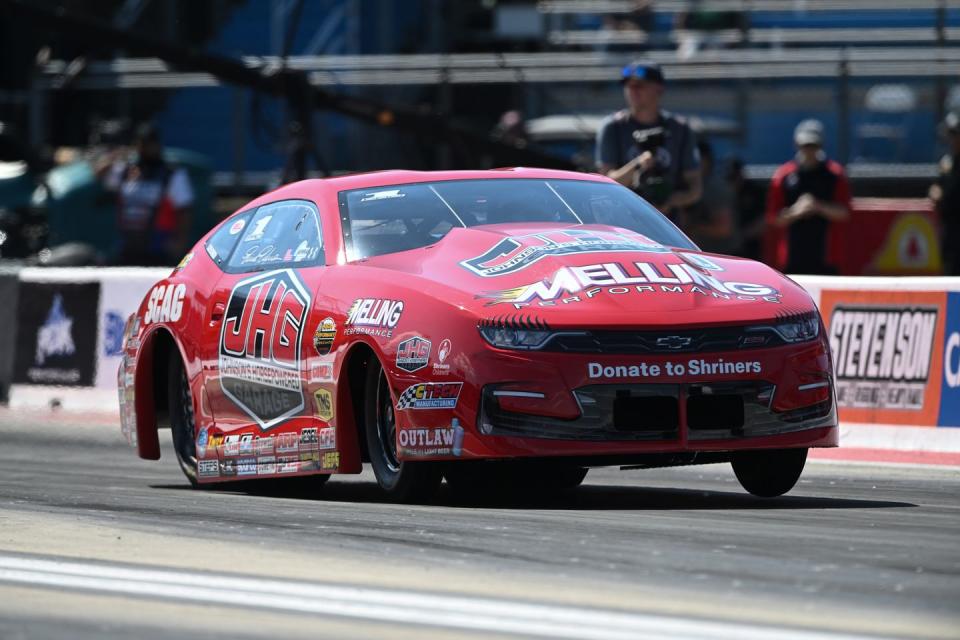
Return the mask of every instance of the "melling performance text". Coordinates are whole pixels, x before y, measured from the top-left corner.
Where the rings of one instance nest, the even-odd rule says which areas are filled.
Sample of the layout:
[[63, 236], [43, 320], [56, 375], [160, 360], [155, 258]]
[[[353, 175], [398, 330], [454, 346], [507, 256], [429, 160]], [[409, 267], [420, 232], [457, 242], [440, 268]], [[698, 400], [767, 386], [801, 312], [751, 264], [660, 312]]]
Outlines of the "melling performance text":
[[702, 273], [695, 267], [687, 263], [657, 264], [646, 262], [611, 262], [558, 269], [552, 279], [536, 282], [511, 289], [492, 292], [478, 296], [492, 300], [487, 304], [510, 303], [519, 308], [534, 304], [545, 306], [582, 302], [600, 295], [618, 295], [636, 293], [686, 294], [693, 293], [720, 299], [757, 300], [779, 303], [779, 292], [774, 288], [764, 284], [720, 280], [715, 276]]

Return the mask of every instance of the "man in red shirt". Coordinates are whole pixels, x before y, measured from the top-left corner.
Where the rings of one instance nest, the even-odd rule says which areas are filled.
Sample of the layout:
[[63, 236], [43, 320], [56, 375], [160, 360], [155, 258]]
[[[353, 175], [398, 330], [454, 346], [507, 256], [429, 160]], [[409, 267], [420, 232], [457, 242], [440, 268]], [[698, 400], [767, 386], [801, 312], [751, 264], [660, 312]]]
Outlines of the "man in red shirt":
[[827, 158], [823, 150], [823, 124], [816, 120], [804, 120], [795, 128], [794, 141], [798, 151], [795, 158], [781, 166], [773, 176], [767, 196], [766, 218], [767, 230], [763, 261], [787, 273], [806, 274], [837, 274], [841, 260], [843, 223], [850, 217], [850, 196], [849, 183], [841, 165]]
[[183, 169], [168, 165], [163, 159], [159, 131], [150, 123], [139, 126], [136, 135], [136, 152], [135, 163], [128, 157], [129, 151], [123, 148], [109, 157], [96, 171], [107, 189], [116, 193], [118, 201], [118, 228], [120, 236], [120, 245], [116, 262], [125, 265], [174, 265], [186, 249], [190, 224], [190, 210], [194, 196], [188, 176]]

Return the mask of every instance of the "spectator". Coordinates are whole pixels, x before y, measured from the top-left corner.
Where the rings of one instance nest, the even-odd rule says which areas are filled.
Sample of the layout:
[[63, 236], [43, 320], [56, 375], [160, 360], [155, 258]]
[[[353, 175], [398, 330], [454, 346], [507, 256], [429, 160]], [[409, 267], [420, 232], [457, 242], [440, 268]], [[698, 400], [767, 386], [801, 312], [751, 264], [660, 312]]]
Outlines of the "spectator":
[[703, 197], [687, 211], [687, 231], [693, 240], [705, 251], [729, 255], [736, 254], [740, 247], [739, 231], [735, 217], [733, 192], [725, 181], [714, 173], [715, 162], [712, 148], [708, 142], [701, 141], [697, 144], [700, 157], [703, 186]]
[[949, 146], [949, 152], [942, 157], [939, 164], [939, 175], [936, 182], [929, 188], [929, 195], [939, 213], [942, 230], [942, 241], [944, 261], [944, 272], [948, 275], [960, 275], [960, 113], [950, 111], [944, 120], [943, 127]]
[[682, 60], [692, 58], [698, 51], [723, 48], [729, 41], [723, 37], [723, 31], [736, 30], [743, 32], [748, 28], [748, 17], [744, 11], [716, 9], [702, 0], [691, 0], [685, 9], [677, 12], [673, 21], [678, 44], [677, 57]]
[[728, 161], [725, 173], [725, 179], [733, 194], [733, 205], [734, 219], [738, 221], [740, 232], [741, 242], [739, 255], [756, 260], [760, 260], [762, 255], [762, 240], [765, 228], [764, 213], [764, 191], [754, 183], [746, 179], [743, 172], [744, 167], [742, 159], [732, 158]]
[[603, 121], [597, 134], [596, 161], [598, 171], [634, 190], [666, 213], [695, 204], [700, 198], [702, 190], [699, 155], [697, 151], [695, 134], [683, 120], [659, 108], [665, 81], [659, 65], [648, 61], [640, 61], [628, 65], [621, 70], [621, 82], [628, 109], [618, 111]]
[[653, 0], [633, 0], [627, 11], [620, 13], [611, 13], [606, 15], [603, 20], [603, 30], [608, 34], [620, 34], [634, 36], [627, 41], [616, 38], [602, 48], [607, 51], [631, 51], [636, 52], [639, 46], [645, 45], [647, 36], [654, 28], [655, 23]]
[[170, 166], [163, 159], [159, 131], [152, 124], [144, 124], [137, 129], [135, 140], [136, 157], [133, 163], [126, 148], [118, 149], [108, 155], [97, 167], [97, 174], [107, 190], [117, 195], [120, 242], [116, 263], [126, 265], [174, 265], [187, 248], [190, 224], [190, 209], [194, 196], [188, 176], [184, 170]]
[[768, 192], [766, 212], [767, 231], [765, 257], [767, 263], [787, 273], [812, 274], [838, 274], [841, 223], [850, 217], [850, 195], [848, 181], [842, 166], [827, 158], [823, 150], [823, 124], [813, 119], [798, 123], [794, 133], [794, 141], [798, 151], [795, 158], [781, 166], [774, 175]]

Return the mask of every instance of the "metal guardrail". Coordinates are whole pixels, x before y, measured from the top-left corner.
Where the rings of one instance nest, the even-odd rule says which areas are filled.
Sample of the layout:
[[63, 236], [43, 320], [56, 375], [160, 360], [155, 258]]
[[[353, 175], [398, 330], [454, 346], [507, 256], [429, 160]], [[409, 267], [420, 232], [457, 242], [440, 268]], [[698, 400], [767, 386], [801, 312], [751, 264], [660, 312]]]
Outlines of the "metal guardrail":
[[627, 45], [655, 44], [659, 46], [674, 45], [688, 37], [700, 35], [709, 38], [711, 42], [728, 45], [749, 44], [767, 45], [836, 44], [884, 43], [930, 43], [960, 41], [960, 28], [950, 27], [944, 29], [942, 38], [937, 28], [911, 27], [890, 29], [884, 28], [771, 28], [752, 28], [747, 30], [727, 29], [706, 32], [694, 30], [676, 30], [661, 34], [649, 34], [640, 30], [592, 30], [578, 29], [549, 31], [547, 37], [550, 44], [566, 46]]
[[[630, 55], [583, 52], [562, 53], [418, 55], [406, 56], [314, 56], [289, 58], [288, 66], [308, 71], [310, 82], [317, 86], [386, 86], [443, 84], [612, 82], [612, 70], [629, 61]], [[699, 52], [691, 61], [678, 61], [673, 52], [653, 52], [648, 56], [663, 65], [667, 77], [674, 81], [747, 79], [865, 77], [956, 77], [960, 62], [960, 47], [897, 47], [815, 48], [795, 50], [727, 50]], [[207, 73], [180, 73], [158, 59], [146, 58], [91, 63], [65, 80], [70, 64], [64, 61], [51, 61], [42, 68], [37, 82], [40, 89], [72, 88], [89, 90], [167, 88], [218, 86], [220, 82]], [[245, 57], [243, 63], [268, 75], [281, 69], [278, 58]]]
[[[833, 11], [915, 10], [949, 8], [958, 7], [956, 0], [872, 0], [868, 3], [863, 0], [766, 0], [708, 0], [697, 3], [686, 0], [658, 0], [654, 5], [653, 10], [658, 13], [671, 13], [692, 9], [711, 11], [779, 12], [800, 10], [808, 12]], [[628, 0], [542, 0], [537, 3], [537, 11], [547, 14], [601, 14], [628, 13], [636, 9], [636, 2]]]

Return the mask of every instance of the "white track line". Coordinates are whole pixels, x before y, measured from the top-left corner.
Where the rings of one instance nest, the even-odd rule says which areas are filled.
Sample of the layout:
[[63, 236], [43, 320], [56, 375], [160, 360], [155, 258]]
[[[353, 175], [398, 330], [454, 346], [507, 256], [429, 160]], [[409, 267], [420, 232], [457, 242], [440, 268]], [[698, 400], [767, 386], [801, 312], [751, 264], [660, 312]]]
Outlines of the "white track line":
[[445, 627], [474, 631], [565, 638], [585, 638], [603, 640], [622, 638], [689, 638], [709, 640], [728, 637], [743, 640], [840, 640], [866, 637], [823, 632], [776, 628], [730, 622], [711, 621], [563, 606], [330, 584], [311, 583], [215, 574], [33, 558], [0, 554], [0, 582], [14, 583], [246, 607], [357, 618], [371, 621]]

